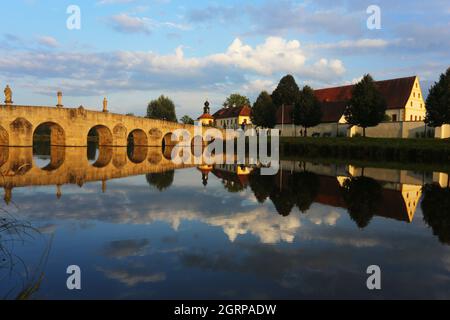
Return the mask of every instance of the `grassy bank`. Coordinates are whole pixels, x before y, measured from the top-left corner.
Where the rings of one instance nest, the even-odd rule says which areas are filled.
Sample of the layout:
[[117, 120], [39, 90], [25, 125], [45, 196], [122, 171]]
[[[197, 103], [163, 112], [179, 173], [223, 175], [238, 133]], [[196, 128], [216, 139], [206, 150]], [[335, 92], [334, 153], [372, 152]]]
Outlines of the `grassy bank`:
[[426, 139], [392, 139], [370, 138], [298, 138], [282, 137], [280, 140], [280, 149], [282, 156], [287, 157], [295, 156], [320, 158], [324, 159], [329, 158], [351, 160], [361, 160], [373, 162], [382, 162], [405, 163], [446, 164], [450, 162], [450, 140]]

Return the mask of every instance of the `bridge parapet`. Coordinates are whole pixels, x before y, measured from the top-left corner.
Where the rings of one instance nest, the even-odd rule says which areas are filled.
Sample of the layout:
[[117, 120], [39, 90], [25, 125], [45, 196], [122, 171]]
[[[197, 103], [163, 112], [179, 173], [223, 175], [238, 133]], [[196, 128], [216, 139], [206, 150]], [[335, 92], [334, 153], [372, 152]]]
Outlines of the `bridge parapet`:
[[83, 107], [73, 108], [52, 107], [44, 106], [8, 105], [0, 105], [0, 146], [29, 147], [33, 145], [33, 136], [37, 128], [45, 125], [51, 129], [51, 144], [57, 146], [82, 147], [87, 146], [89, 132], [94, 128], [97, 132], [101, 146], [128, 146], [130, 139], [137, 145], [153, 147], [160, 147], [164, 145], [173, 145], [177, 143], [171, 140], [171, 136], [175, 130], [182, 129], [188, 130], [193, 139], [195, 135], [195, 126], [178, 123], [133, 116], [124, 115], [106, 112], [88, 110]]

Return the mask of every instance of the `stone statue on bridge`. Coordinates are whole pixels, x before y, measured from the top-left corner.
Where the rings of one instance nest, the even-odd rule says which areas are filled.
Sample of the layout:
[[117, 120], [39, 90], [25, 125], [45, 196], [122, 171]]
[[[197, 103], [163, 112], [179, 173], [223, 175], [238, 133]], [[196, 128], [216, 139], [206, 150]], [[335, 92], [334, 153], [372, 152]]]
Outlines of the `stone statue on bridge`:
[[4, 90], [5, 98], [5, 104], [11, 104], [13, 103], [12, 98], [12, 91], [8, 84]]

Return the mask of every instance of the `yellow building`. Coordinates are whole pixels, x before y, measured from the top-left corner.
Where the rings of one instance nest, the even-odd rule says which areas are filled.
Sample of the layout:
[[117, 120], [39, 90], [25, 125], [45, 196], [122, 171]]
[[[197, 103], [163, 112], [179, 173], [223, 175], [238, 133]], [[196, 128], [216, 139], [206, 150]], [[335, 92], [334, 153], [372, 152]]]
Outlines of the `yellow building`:
[[[418, 76], [409, 77], [386, 80], [376, 82], [378, 89], [385, 98], [387, 105], [386, 113], [393, 122], [400, 122], [419, 121], [424, 122], [426, 113], [425, 103]], [[325, 119], [330, 112], [330, 118], [342, 120], [343, 111], [345, 111], [345, 107], [338, 105], [340, 114], [337, 114], [333, 108], [327, 108], [327, 104], [346, 103], [351, 99], [354, 85], [322, 89], [314, 91], [317, 97], [324, 105]]]
[[252, 125], [251, 118], [251, 108], [248, 106], [244, 106], [242, 107], [232, 107], [224, 108], [218, 111], [213, 115], [215, 122], [216, 126], [223, 129], [238, 129], [243, 126]]

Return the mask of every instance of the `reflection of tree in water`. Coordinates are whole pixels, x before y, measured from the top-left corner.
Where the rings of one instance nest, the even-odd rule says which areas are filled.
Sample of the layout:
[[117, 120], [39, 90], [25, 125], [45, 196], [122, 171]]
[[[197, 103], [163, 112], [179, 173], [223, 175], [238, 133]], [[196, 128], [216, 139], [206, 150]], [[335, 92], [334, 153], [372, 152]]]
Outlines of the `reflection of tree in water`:
[[356, 222], [357, 226], [362, 229], [368, 226], [374, 215], [378, 213], [379, 208], [382, 198], [382, 187], [376, 180], [365, 177], [357, 177], [346, 180], [343, 187], [343, 197], [345, 202], [346, 202], [351, 219]]
[[171, 187], [174, 181], [174, 177], [175, 171], [171, 170], [173, 171], [168, 171], [161, 173], [156, 173], [148, 174], [146, 175], [146, 179], [149, 185], [154, 187], [161, 192]]
[[295, 198], [297, 206], [301, 212], [306, 213], [310, 208], [312, 204], [317, 197], [320, 187], [320, 180], [318, 176], [312, 172], [304, 171], [305, 172], [295, 173], [294, 176], [294, 182]]
[[264, 203], [270, 195], [271, 192], [274, 187], [274, 176], [267, 176], [261, 175], [261, 169], [256, 169], [249, 175], [249, 185], [257, 200], [260, 204], [264, 204]]
[[262, 176], [259, 170], [254, 170], [250, 176], [250, 186], [258, 202], [262, 204], [269, 198], [273, 203], [278, 213], [283, 216], [289, 216], [296, 205], [302, 213], [307, 212], [317, 196], [320, 188], [320, 181], [318, 176], [311, 172], [305, 171], [292, 174], [283, 174], [282, 187], [276, 187], [276, 180], [274, 176]]
[[285, 217], [289, 216], [295, 206], [295, 196], [292, 190], [283, 190], [281, 191], [274, 188], [270, 195], [270, 198], [279, 214]]
[[438, 237], [441, 243], [450, 245], [450, 188], [442, 188], [436, 184], [430, 184], [423, 187], [423, 200], [421, 205], [423, 212], [424, 220], [432, 229], [434, 235]]
[[36, 236], [40, 234], [38, 230], [32, 227], [30, 223], [18, 220], [2, 208], [0, 208], [0, 282], [3, 282], [14, 277], [20, 277], [21, 288], [11, 288], [3, 298], [6, 299], [13, 297], [18, 300], [26, 300], [31, 298], [39, 289], [44, 277], [44, 270], [50, 250], [50, 245], [48, 245], [35, 268], [25, 264], [24, 260], [15, 254], [14, 250], [20, 244], [24, 244], [28, 241], [33, 241]]

